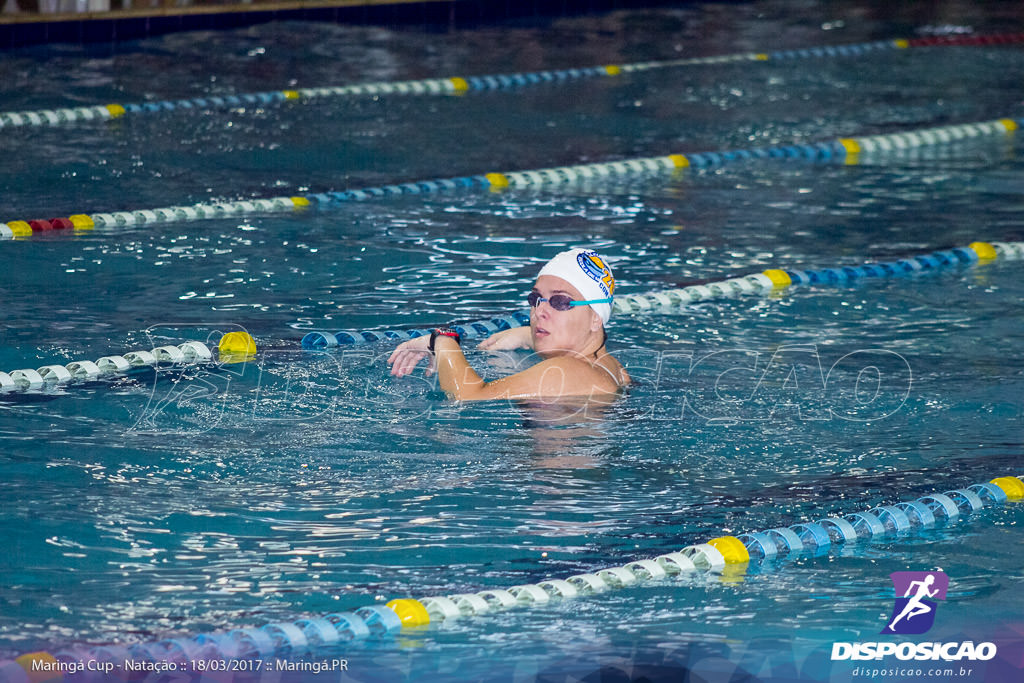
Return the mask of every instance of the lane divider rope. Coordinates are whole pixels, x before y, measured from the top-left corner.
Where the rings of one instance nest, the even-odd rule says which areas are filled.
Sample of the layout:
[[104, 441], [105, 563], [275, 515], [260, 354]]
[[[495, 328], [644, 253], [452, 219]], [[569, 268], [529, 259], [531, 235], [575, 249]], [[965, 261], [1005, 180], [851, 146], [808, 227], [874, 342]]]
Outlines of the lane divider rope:
[[140, 644], [72, 647], [54, 652], [34, 652], [0, 663], [0, 683], [28, 683], [31, 671], [59, 663], [117, 663], [132, 661], [173, 663], [178, 671], [190, 671], [190, 662], [286, 659], [318, 654], [356, 640], [385, 638], [407, 630], [423, 629], [434, 623], [496, 613], [515, 608], [534, 608], [558, 601], [592, 597], [610, 590], [627, 588], [650, 582], [718, 575], [731, 582], [741, 577], [749, 566], [779, 557], [793, 558], [828, 554], [832, 549], [868, 541], [904, 537], [941, 526], [949, 527], [974, 512], [1024, 499], [1024, 482], [1020, 476], [999, 476], [990, 481], [859, 512], [731, 536], [721, 536], [665, 554], [561, 578], [480, 591], [419, 598], [405, 597], [341, 612], [216, 633], [207, 633]]
[[[845, 285], [862, 279], [894, 277], [941, 272], [957, 267], [967, 267], [996, 260], [1024, 260], [1024, 242], [980, 242], [894, 261], [814, 270], [792, 270], [772, 269], [742, 277], [641, 294], [619, 296], [614, 299], [613, 310], [621, 314], [634, 314], [684, 306], [701, 301], [749, 294], [768, 293], [799, 285]], [[197, 341], [132, 351], [118, 355], [108, 355], [95, 360], [78, 360], [63, 364], [48, 364], [35, 369], [25, 368], [0, 373], [0, 395], [51, 390], [77, 384], [101, 381], [147, 369], [172, 370], [203, 364], [234, 363], [253, 359], [258, 352], [256, 341], [246, 332], [236, 331], [222, 335], [216, 347]], [[301, 348], [318, 350], [369, 344], [381, 341], [402, 341], [430, 334], [428, 327], [412, 329], [317, 331], [307, 333], [300, 341]], [[519, 310], [506, 315], [451, 325], [466, 339], [482, 339], [500, 331], [529, 325], [529, 310]]]
[[736, 162], [777, 159], [857, 164], [868, 155], [904, 154], [908, 151], [991, 137], [1012, 135], [1024, 123], [1024, 119], [1001, 118], [997, 120], [919, 129], [898, 133], [845, 138], [813, 144], [782, 145], [717, 152], [669, 155], [523, 171], [493, 172], [480, 175], [388, 185], [355, 190], [325, 192], [301, 196], [248, 200], [107, 213], [81, 214], [49, 219], [15, 220], [0, 224], [0, 239], [27, 237], [40, 232], [70, 229], [76, 231], [98, 228], [116, 228], [274, 212], [301, 210], [314, 205], [325, 208], [344, 203], [398, 195], [416, 195], [464, 189], [485, 189], [500, 191], [510, 188], [540, 188], [588, 181], [671, 174], [688, 168], [709, 169]]
[[1024, 42], [1024, 33], [887, 40], [845, 45], [691, 58], [505, 74], [368, 83], [331, 87], [312, 87], [233, 95], [211, 96], [183, 99], [23, 111], [0, 112], [0, 129], [30, 126], [57, 125], [74, 122], [118, 119], [127, 115], [172, 111], [271, 105], [291, 101], [317, 98], [392, 95], [449, 95], [480, 91], [489, 91], [571, 81], [597, 77], [614, 77], [622, 74], [656, 69], [741, 62], [763, 62], [796, 59], [857, 56], [870, 52], [918, 47], [953, 46], [992, 46]]
[[268, 199], [254, 199], [241, 201], [192, 205], [132, 211], [119, 211], [110, 213], [80, 214], [49, 219], [19, 220], [0, 223], [0, 239], [27, 237], [37, 233], [61, 230], [85, 231], [97, 228], [107, 228], [238, 216], [257, 213], [269, 213], [305, 209], [311, 202], [303, 196], [291, 197], [276, 197]]
[[770, 269], [756, 274], [709, 283], [640, 294], [616, 297], [613, 303], [613, 311], [619, 313], [635, 313], [677, 307], [708, 300], [753, 293], [776, 291], [799, 285], [848, 285], [862, 280], [903, 277], [915, 274], [936, 273], [958, 267], [967, 267], [996, 260], [1024, 260], [1024, 242], [1000, 242], [988, 243], [979, 241], [964, 247], [957, 247], [889, 262], [873, 262], [858, 266], [845, 266], [811, 270], [798, 270]]
[[119, 355], [108, 355], [95, 360], [78, 360], [65, 364], [50, 364], [34, 369], [29, 368], [0, 373], [0, 395], [33, 391], [49, 390], [71, 384], [102, 381], [146, 369], [181, 369], [198, 365], [236, 363], [252, 359], [258, 350], [254, 339], [246, 332], [237, 331], [224, 334], [216, 347], [197, 341], [189, 341], [176, 345], [166, 345], [147, 350], [142, 348]]
[[[392, 329], [380, 331], [372, 330], [344, 330], [336, 332], [324, 332], [316, 331], [308, 333], [301, 340], [301, 346], [306, 349], [323, 349], [341, 346], [361, 345], [384, 340], [404, 341], [422, 336], [430, 336], [432, 328]], [[529, 325], [529, 310], [519, 310], [506, 315], [467, 323], [451, 325], [465, 339], [484, 338], [496, 332]]]
[[[640, 294], [615, 296], [612, 311], [622, 314], [633, 314], [679, 307], [703, 301], [749, 294], [768, 293], [799, 285], [846, 285], [865, 279], [880, 279], [938, 272], [997, 260], [1024, 260], [1024, 242], [979, 242], [967, 246], [939, 251], [889, 262], [870, 263], [859, 266], [845, 266], [812, 270], [769, 269], [760, 273], [713, 282]], [[368, 344], [384, 340], [402, 341], [430, 334], [430, 329], [415, 329], [363, 330], [344, 330], [336, 332], [311, 331], [302, 338], [300, 345], [308, 350]], [[520, 310], [505, 316], [452, 325], [464, 339], [485, 338], [498, 331], [529, 325], [529, 310]]]

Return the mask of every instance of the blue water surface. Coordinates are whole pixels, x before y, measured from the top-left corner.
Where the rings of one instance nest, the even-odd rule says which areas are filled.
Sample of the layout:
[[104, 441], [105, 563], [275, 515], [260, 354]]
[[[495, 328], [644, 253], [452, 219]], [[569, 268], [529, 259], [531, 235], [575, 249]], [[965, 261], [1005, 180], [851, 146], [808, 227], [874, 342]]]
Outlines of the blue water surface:
[[[470, 189], [200, 221], [52, 233], [2, 243], [0, 369], [32, 368], [248, 330], [264, 350], [252, 363], [152, 372], [0, 398], [0, 660], [40, 649], [148, 642], [349, 610], [399, 597], [448, 595], [565, 577], [676, 550], [717, 537], [839, 515], [1023, 472], [1024, 349], [1022, 262], [1009, 260], [839, 286], [808, 286], [611, 319], [608, 345], [637, 381], [606, 410], [501, 402], [455, 405], [422, 373], [396, 381], [386, 371], [390, 342], [334, 351], [303, 351], [298, 342], [310, 330], [397, 329], [492, 317], [520, 309], [539, 266], [561, 249], [590, 245], [608, 258], [623, 296], [745, 275], [773, 267], [820, 268], [889, 260], [980, 241], [1024, 241], [1024, 165], [1017, 136], [995, 136], [924, 151], [867, 158], [858, 163], [767, 160], [668, 175], [500, 192]], [[109, 122], [3, 130], [3, 221], [309, 193], [470, 174], [805, 142], [1020, 116], [1024, 50], [1008, 45], [874, 51], [859, 56], [693, 66], [462, 96], [382, 96], [128, 116]], [[946, 571], [952, 582], [928, 640], [1010, 640], [1003, 653], [1021, 653], [1021, 506], [1009, 503], [936, 528], [747, 567], [743, 572], [658, 581], [595, 596], [460, 620], [345, 645], [350, 671], [323, 680], [575, 680], [584, 675], [700, 680], [852, 680], [854, 663], [829, 661], [832, 642], [876, 640], [892, 608], [892, 571]], [[697, 3], [439, 32], [285, 22], [215, 33], [177, 34], [113, 46], [46, 46], [0, 55], [2, 111], [159, 100], [373, 81], [499, 73], [842, 44], [940, 33], [1021, 31], [1024, 17], [1003, 6], [883, 10], [850, 3]], [[484, 354], [468, 343], [469, 360], [490, 379], [534, 361], [526, 353]], [[1012, 680], [992, 663], [982, 680]]]

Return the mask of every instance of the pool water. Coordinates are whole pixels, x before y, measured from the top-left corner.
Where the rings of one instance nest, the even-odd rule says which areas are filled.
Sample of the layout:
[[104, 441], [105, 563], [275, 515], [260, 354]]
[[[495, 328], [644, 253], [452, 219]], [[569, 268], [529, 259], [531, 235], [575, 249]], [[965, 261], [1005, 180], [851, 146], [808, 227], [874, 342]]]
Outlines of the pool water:
[[[566, 576], [666, 553], [707, 539], [844, 514], [1024, 472], [1024, 346], [1022, 262], [1005, 260], [930, 274], [716, 300], [667, 311], [612, 317], [609, 346], [637, 380], [620, 401], [601, 411], [546, 404], [450, 403], [422, 373], [396, 381], [387, 374], [388, 343], [331, 351], [303, 351], [298, 341], [308, 330], [393, 329], [486, 318], [520, 309], [540, 265], [563, 248], [591, 245], [609, 259], [622, 295], [744, 275], [773, 267], [814, 268], [888, 260], [981, 241], [1024, 241], [1024, 167], [1019, 136], [960, 143], [922, 155], [889, 155], [857, 165], [771, 160], [666, 176], [499, 192], [466, 190], [380, 199], [296, 212], [42, 235], [3, 243], [0, 369], [33, 368], [248, 329], [264, 351], [251, 363], [153, 373], [0, 397], [0, 658], [81, 644], [146, 642], [326, 614], [397, 598], [472, 592]], [[317, 100], [237, 109], [135, 115], [109, 122], [2, 130], [5, 220], [299, 194], [506, 170], [803, 142], [1022, 116], [1020, 46], [918, 48], [845, 57], [686, 67], [489, 93]], [[929, 680], [1012, 680], [1022, 647], [1021, 506], [1007, 503], [935, 529], [748, 567], [743, 575], [703, 575], [450, 622], [344, 647], [350, 670], [330, 680], [575, 680], [586, 675], [655, 680], [851, 680], [857, 663], [829, 661], [832, 642], [875, 641], [893, 605], [892, 571], [944, 570], [952, 582], [927, 640], [1000, 640], [1003, 656], [982, 673]], [[946, 15], [833, 2], [686, 5], [438, 32], [283, 22], [219, 33], [172, 35], [113, 46], [48, 46], [0, 55], [2, 111], [169, 99], [370, 81], [501, 73], [850, 43], [958, 31], [1021, 31], [1024, 16], [1004, 7], [953, 6]], [[526, 353], [484, 354], [469, 346], [470, 361], [490, 379], [533, 361]]]

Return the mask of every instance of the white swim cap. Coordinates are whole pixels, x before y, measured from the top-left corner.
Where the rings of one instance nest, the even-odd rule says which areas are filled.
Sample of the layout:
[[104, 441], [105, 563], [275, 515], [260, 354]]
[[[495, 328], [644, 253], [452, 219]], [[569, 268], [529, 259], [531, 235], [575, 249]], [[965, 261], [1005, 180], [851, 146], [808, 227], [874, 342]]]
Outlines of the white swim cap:
[[611, 300], [614, 294], [615, 282], [611, 269], [597, 252], [585, 249], [574, 249], [557, 254], [542, 268], [538, 275], [550, 275], [562, 278], [578, 290], [585, 300], [609, 299], [608, 303], [597, 303], [589, 305], [599, 314], [604, 324], [608, 322], [612, 311]]

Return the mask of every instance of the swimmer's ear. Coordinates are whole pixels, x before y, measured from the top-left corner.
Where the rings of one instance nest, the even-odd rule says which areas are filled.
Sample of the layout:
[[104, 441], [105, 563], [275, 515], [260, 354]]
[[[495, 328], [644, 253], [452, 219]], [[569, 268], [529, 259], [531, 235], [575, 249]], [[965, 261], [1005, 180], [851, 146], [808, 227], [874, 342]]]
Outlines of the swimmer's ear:
[[591, 319], [590, 328], [592, 332], [596, 332], [600, 331], [603, 327], [603, 322], [599, 314], [591, 308]]

